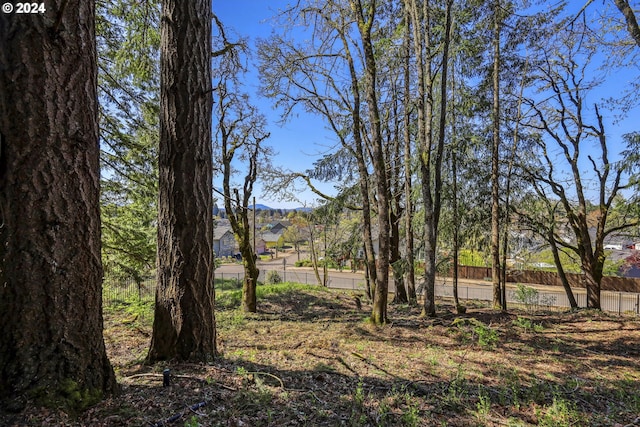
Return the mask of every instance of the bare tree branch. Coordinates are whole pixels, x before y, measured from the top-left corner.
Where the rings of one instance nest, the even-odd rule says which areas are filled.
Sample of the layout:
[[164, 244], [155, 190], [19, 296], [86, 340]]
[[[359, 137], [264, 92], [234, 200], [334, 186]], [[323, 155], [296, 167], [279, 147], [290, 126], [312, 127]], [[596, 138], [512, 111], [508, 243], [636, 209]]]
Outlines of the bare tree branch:
[[634, 40], [636, 44], [640, 47], [640, 27], [637, 20], [636, 16], [633, 10], [630, 6], [628, 0], [614, 0], [615, 5], [620, 11], [623, 15], [627, 24], [627, 29], [629, 33]]

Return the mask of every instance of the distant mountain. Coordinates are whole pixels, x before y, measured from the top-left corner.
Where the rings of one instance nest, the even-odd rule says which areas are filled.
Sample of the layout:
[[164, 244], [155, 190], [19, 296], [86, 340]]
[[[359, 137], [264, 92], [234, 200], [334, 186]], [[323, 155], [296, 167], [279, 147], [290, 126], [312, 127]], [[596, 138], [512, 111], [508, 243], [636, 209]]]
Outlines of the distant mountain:
[[[259, 210], [281, 210], [287, 212], [294, 211], [309, 212], [310, 212], [314, 209], [307, 207], [285, 208], [273, 208], [269, 206], [263, 204], [257, 203], [256, 205], [256, 209]], [[249, 205], [247, 209], [253, 209], [253, 205]]]
[[[255, 207], [258, 210], [268, 211], [275, 210], [281, 210], [285, 212], [295, 211], [304, 212], [311, 212], [314, 208], [307, 207], [285, 208], [273, 208], [269, 206], [263, 204], [257, 203]], [[220, 207], [216, 204], [214, 208], [214, 215], [218, 215], [218, 212], [225, 212], [224, 206]], [[249, 205], [247, 209], [254, 210], [254, 205]]]
[[[266, 205], [258, 203], [258, 204], [255, 205], [255, 209], [260, 210], [272, 210], [275, 208], [272, 208]], [[248, 209], [254, 209], [254, 205], [250, 205], [249, 204]]]

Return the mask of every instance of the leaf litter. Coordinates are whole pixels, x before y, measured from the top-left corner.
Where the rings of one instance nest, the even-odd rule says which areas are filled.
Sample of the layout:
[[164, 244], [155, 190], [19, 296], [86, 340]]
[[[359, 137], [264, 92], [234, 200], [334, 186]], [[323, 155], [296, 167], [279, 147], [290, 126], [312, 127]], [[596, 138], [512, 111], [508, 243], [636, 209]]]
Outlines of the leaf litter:
[[[252, 426], [526, 426], [640, 426], [640, 323], [638, 317], [610, 315], [593, 311], [532, 313], [515, 309], [501, 314], [479, 304], [469, 304], [466, 314], [457, 315], [451, 302], [439, 301], [437, 318], [421, 318], [419, 306], [390, 304], [388, 325], [374, 326], [366, 320], [372, 306], [363, 298], [360, 306], [351, 292], [291, 287], [260, 300], [258, 313], [243, 313], [231, 307], [217, 307], [218, 357], [212, 364], [175, 363], [144, 365], [151, 332], [151, 307], [132, 321], [125, 309], [105, 310], [105, 342], [122, 390], [120, 395], [109, 398], [75, 418], [55, 410], [33, 407], [20, 414], [2, 414], [0, 409], [0, 424], [22, 426]], [[164, 388], [162, 371], [171, 371], [171, 385]]]

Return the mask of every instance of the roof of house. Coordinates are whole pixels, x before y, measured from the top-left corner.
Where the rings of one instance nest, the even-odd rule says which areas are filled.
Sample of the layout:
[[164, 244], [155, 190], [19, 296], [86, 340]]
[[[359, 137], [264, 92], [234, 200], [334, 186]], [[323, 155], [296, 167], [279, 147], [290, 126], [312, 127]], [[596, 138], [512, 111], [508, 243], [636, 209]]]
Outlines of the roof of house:
[[282, 234], [278, 233], [264, 232], [259, 236], [266, 242], [278, 242], [282, 236]]
[[290, 221], [286, 221], [282, 220], [284, 221], [279, 221], [271, 224], [271, 230], [283, 230], [292, 225]]
[[220, 240], [225, 234], [230, 232], [233, 233], [231, 227], [229, 226], [219, 226], [219, 225], [214, 228], [214, 240]]

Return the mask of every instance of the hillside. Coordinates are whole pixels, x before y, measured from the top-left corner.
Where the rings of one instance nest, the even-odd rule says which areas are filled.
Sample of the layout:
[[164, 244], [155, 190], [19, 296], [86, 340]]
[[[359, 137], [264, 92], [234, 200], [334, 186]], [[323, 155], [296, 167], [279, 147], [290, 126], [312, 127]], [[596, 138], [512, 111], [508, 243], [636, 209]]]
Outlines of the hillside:
[[[86, 426], [160, 425], [174, 416], [178, 426], [338, 426], [614, 426], [640, 422], [640, 326], [637, 318], [614, 317], [594, 312], [564, 313], [496, 313], [472, 304], [464, 316], [455, 316], [446, 304], [440, 306], [441, 317], [433, 319], [419, 318], [419, 307], [391, 305], [389, 325], [375, 328], [365, 320], [370, 308], [365, 300], [360, 311], [352, 294], [305, 286], [280, 285], [260, 288], [259, 313], [250, 315], [235, 310], [240, 291], [219, 292], [218, 322], [220, 358], [210, 365], [170, 364], [142, 365], [150, 337], [151, 309], [133, 305], [109, 308], [106, 313], [105, 334], [109, 355], [115, 366], [123, 391], [121, 396], [101, 403], [75, 420], [60, 413], [33, 408], [22, 418], [0, 417], [3, 424]], [[169, 367], [173, 379], [170, 387], [162, 387], [162, 370]]]

